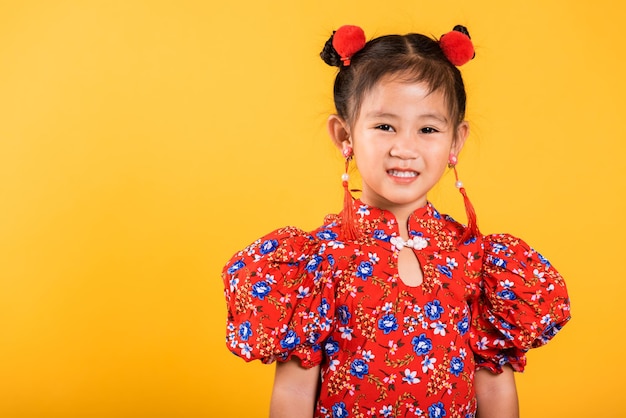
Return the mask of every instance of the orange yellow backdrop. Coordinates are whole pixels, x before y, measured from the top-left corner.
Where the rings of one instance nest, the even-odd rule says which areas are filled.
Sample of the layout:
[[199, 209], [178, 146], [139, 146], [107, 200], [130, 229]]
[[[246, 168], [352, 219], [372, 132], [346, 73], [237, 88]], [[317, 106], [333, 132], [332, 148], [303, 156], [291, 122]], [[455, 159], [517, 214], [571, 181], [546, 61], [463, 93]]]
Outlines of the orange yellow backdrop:
[[[463, 68], [469, 95], [470, 140], [461, 156], [460, 171], [486, 233], [505, 231], [520, 235], [549, 257], [568, 280], [574, 318], [553, 343], [530, 354], [528, 370], [517, 378], [523, 417], [626, 417], [622, 396], [624, 373], [623, 296], [626, 290], [623, 258], [626, 133], [624, 118], [626, 36], [622, 29], [626, 14], [623, 2], [511, 1], [425, 1], [407, 0], [311, 1], [71, 0], [0, 1], [0, 416], [9, 418], [190, 417], [266, 417], [274, 367], [245, 363], [228, 352], [224, 343], [225, 306], [219, 271], [231, 254], [264, 233], [287, 223], [314, 229], [326, 213], [339, 210], [341, 159], [326, 136], [324, 123], [331, 108], [332, 71], [316, 55], [332, 30], [343, 23], [360, 24], [369, 36], [417, 31], [438, 36], [459, 22], [469, 27], [477, 47], [477, 58]], [[464, 220], [461, 202], [449, 174], [430, 197], [440, 209]]]

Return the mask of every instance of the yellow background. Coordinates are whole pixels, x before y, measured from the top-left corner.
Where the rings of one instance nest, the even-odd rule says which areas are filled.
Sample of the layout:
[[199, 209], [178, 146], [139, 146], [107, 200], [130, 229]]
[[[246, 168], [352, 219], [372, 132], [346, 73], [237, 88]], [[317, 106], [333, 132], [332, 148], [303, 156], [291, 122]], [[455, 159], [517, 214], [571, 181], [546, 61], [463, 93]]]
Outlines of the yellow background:
[[[574, 318], [553, 343], [530, 354], [528, 370], [517, 378], [523, 417], [626, 417], [622, 387], [626, 372], [624, 324], [624, 188], [626, 151], [624, 58], [626, 54], [625, 9], [621, 1], [382, 1], [180, 1], [133, 0], [17, 1], [0, 1], [0, 417], [264, 417], [268, 406], [274, 367], [245, 363], [228, 352], [224, 343], [225, 306], [219, 271], [230, 255], [261, 235], [287, 223], [311, 230], [341, 205], [341, 158], [326, 136], [325, 119], [332, 110], [331, 83], [335, 72], [317, 57], [330, 32], [343, 23], [360, 24], [369, 36], [416, 31], [438, 36], [460, 23], [470, 27], [478, 57], [462, 69], [468, 87], [471, 136], [458, 166], [485, 233], [506, 231], [522, 236], [550, 259], [568, 280]], [[464, 221], [460, 199], [449, 173], [430, 197], [440, 209]]]

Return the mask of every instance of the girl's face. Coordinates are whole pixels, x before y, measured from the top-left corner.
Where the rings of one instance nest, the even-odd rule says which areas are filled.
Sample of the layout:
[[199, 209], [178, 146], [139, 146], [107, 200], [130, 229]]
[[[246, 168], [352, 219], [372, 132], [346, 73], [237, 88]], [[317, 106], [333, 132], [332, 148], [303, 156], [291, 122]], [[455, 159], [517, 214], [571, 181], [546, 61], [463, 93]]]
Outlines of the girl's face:
[[457, 126], [450, 118], [443, 94], [439, 91], [430, 92], [425, 83], [409, 83], [398, 77], [386, 76], [363, 99], [359, 114], [351, 128], [341, 121], [346, 131], [344, 140], [334, 140], [342, 147], [351, 146], [363, 182], [361, 199], [364, 203], [390, 211], [397, 215], [406, 215], [427, 203], [427, 193], [439, 180], [443, 174], [451, 154], [457, 156], [468, 134], [468, 125], [464, 122]]

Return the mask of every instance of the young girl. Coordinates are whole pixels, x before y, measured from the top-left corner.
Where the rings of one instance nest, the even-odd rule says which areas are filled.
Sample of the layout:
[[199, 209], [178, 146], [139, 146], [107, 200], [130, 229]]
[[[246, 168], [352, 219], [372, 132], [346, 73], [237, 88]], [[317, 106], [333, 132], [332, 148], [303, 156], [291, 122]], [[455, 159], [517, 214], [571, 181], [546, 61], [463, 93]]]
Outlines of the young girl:
[[[464, 198], [468, 216], [467, 228], [437, 211], [427, 199], [427, 193], [441, 178], [447, 166], [453, 169], [470, 130], [464, 118], [466, 97], [462, 77], [457, 68], [475, 55], [467, 30], [460, 25], [437, 40], [418, 34], [383, 36], [366, 42], [362, 29], [344, 25], [333, 34], [320, 54], [326, 63], [340, 67], [333, 87], [337, 113], [328, 119], [329, 135], [347, 160], [343, 183], [346, 197], [341, 215], [328, 215], [321, 227], [309, 233], [289, 226], [270, 233], [234, 255], [222, 272], [228, 308], [227, 344], [230, 350], [247, 361], [259, 359], [265, 363], [278, 362], [271, 404], [271, 417], [500, 417], [518, 417], [517, 396], [512, 372], [524, 370], [526, 351], [549, 341], [569, 319], [569, 303], [564, 281], [547, 260], [520, 239], [506, 234], [480, 235], [471, 205], [460, 182], [456, 183]], [[361, 199], [353, 199], [349, 192], [347, 170], [349, 160], [354, 159], [363, 181]]]

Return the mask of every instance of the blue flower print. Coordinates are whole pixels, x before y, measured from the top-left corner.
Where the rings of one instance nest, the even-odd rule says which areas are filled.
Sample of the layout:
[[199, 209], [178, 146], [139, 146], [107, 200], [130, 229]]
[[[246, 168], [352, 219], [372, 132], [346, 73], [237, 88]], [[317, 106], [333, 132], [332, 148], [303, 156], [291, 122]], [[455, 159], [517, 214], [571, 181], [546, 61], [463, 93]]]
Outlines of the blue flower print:
[[234, 274], [237, 271], [245, 266], [245, 262], [244, 264], [243, 260], [238, 260], [229, 267], [227, 271], [230, 275]]
[[321, 334], [317, 332], [313, 332], [309, 334], [306, 339], [307, 343], [311, 344], [312, 346], [316, 344]]
[[441, 305], [440, 301], [436, 299], [431, 302], [429, 302], [425, 305], [424, 310], [425, 313], [427, 317], [431, 320], [436, 320], [440, 318], [444, 311], [444, 309]]
[[432, 211], [433, 217], [436, 219], [441, 219], [441, 215], [437, 210], [433, 208]]
[[238, 330], [238, 334], [241, 340], [244, 341], [248, 341], [248, 340], [253, 334], [250, 321], [246, 321], [242, 323], [241, 323]]
[[362, 205], [358, 208], [357, 213], [358, 214], [362, 217], [365, 215], [369, 215], [370, 213], [370, 212], [367, 205]]
[[540, 337], [542, 341], [547, 342], [559, 332], [562, 328], [563, 327], [553, 321], [551, 324], [547, 326], [545, 330], [542, 333]]
[[500, 325], [504, 328], [508, 330], [511, 330], [515, 327], [508, 322], [502, 319], [500, 319]]
[[428, 338], [427, 338], [425, 333], [423, 333], [418, 336], [413, 338], [411, 342], [413, 346], [413, 349], [417, 355], [425, 355], [429, 353], [432, 349], [432, 341]]
[[321, 302], [317, 309], [321, 317], [324, 318], [326, 317], [330, 308], [330, 306], [326, 298], [322, 298]]
[[454, 357], [451, 359], [450, 366], [450, 372], [456, 376], [458, 377], [463, 371], [464, 367], [464, 363], [462, 359], [458, 357]]
[[491, 246], [492, 250], [494, 254], [498, 254], [501, 252], [505, 252], [509, 249], [508, 248], [506, 245], [498, 243], [492, 243]]
[[334, 266], [335, 262], [334, 258], [332, 254], [328, 254], [327, 256], [327, 260], [329, 264], [329, 265]]
[[460, 335], [463, 336], [469, 329], [469, 321], [468, 317], [464, 317], [462, 320], [457, 323], [457, 327]]
[[446, 416], [446, 412], [444, 408], [444, 406], [442, 402], [438, 402], [428, 407], [428, 417], [431, 418], [440, 418]]
[[314, 255], [308, 262], [306, 266], [306, 270], [309, 272], [313, 272], [317, 270], [318, 267], [322, 260], [322, 257], [318, 255]]
[[467, 240], [463, 242], [463, 245], [469, 245], [475, 243], [477, 239], [477, 238], [473, 236], [467, 239]]
[[551, 264], [548, 259], [547, 259], [539, 253], [537, 253], [537, 256], [539, 260], [542, 264], [545, 264], [546, 268], [548, 268], [552, 265]]
[[339, 320], [341, 324], [346, 325], [347, 325], [351, 317], [351, 314], [347, 305], [342, 305], [338, 307], [337, 311], [337, 315]]
[[337, 402], [339, 403], [335, 403], [332, 407], [332, 413], [333, 418], [343, 418], [348, 417], [348, 411], [345, 406], [345, 402]]
[[252, 293], [251, 291], [252, 296], [257, 298], [261, 300], [264, 300], [265, 296], [271, 291], [271, 286], [265, 281], [259, 281], [252, 286]]
[[274, 251], [275, 251], [278, 246], [278, 241], [273, 239], [271, 240], [267, 240], [262, 243], [259, 252], [263, 255], [265, 255]]
[[495, 266], [503, 268], [506, 268], [507, 264], [507, 261], [503, 259], [496, 257], [492, 255], [489, 255], [488, 258], [488, 262], [494, 265]]
[[321, 240], [326, 240], [330, 241], [336, 239], [338, 235], [334, 232], [326, 229], [326, 230], [319, 231], [316, 235], [317, 238]]
[[517, 298], [515, 293], [509, 289], [505, 289], [497, 293], [498, 296], [503, 299], [508, 300], [514, 300]]
[[356, 359], [351, 363], [350, 374], [362, 380], [364, 376], [368, 374], [369, 370], [369, 366], [368, 365], [364, 360], [360, 359]]
[[337, 341], [332, 338], [334, 337], [329, 337], [324, 344], [324, 349], [327, 355], [331, 356], [335, 354], [339, 351], [339, 345]]
[[389, 241], [390, 237], [382, 230], [375, 230], [373, 233], [373, 237], [378, 240], [385, 241]]
[[356, 275], [358, 277], [365, 281], [367, 280], [367, 278], [371, 276], [373, 272], [373, 267], [371, 262], [367, 261], [362, 261], [357, 268]]
[[396, 317], [392, 314], [385, 314], [378, 322], [378, 328], [382, 330], [384, 334], [389, 334], [389, 333], [398, 329], [398, 325]]
[[437, 264], [437, 268], [440, 273], [448, 277], [448, 278], [452, 278], [452, 272], [448, 266], [438, 265]]
[[295, 331], [290, 329], [283, 338], [280, 342], [281, 347], [285, 349], [290, 350], [300, 343], [300, 339], [296, 333]]

